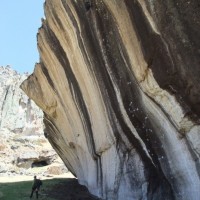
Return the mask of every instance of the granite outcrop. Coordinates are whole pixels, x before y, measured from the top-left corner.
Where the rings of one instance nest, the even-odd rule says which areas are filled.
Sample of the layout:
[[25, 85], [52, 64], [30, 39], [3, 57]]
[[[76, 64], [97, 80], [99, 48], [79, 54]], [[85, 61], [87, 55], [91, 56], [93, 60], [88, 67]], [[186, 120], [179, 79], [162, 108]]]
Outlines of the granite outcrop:
[[104, 199], [115, 200], [149, 199], [182, 200], [198, 200], [200, 195], [200, 86], [199, 82], [200, 72], [199, 68], [200, 62], [200, 5], [197, 1], [173, 0], [160, 1], [140, 0], [45, 0], [45, 18], [38, 34], [38, 47], [40, 55], [40, 61], [35, 67], [34, 72], [21, 86], [28, 96], [43, 110], [46, 135], [49, 141], [72, 173], [77, 176], [80, 183], [86, 185], [91, 193]]

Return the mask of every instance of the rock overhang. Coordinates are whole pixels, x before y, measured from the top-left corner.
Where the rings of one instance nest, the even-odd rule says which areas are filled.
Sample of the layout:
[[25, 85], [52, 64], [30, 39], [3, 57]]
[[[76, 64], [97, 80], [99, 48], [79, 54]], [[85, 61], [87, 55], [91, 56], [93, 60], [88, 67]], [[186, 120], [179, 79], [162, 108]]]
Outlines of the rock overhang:
[[[199, 151], [198, 147], [199, 135], [199, 92], [200, 86], [198, 82], [199, 77], [198, 62], [199, 55], [198, 46], [198, 21], [195, 3], [186, 6], [178, 0], [159, 3], [146, 0], [128, 1], [94, 1], [88, 6], [86, 1], [47, 0], [45, 6], [46, 19], [39, 31], [38, 38], [38, 47], [40, 54], [40, 63], [36, 65], [34, 72], [22, 85], [22, 89], [44, 110], [44, 121], [49, 140], [67, 166], [78, 178], [81, 183], [86, 185], [92, 193], [107, 199], [153, 198], [158, 199], [164, 195], [168, 199], [197, 199], [200, 192], [196, 189], [200, 186], [199, 173]], [[187, 19], [183, 14], [188, 11]]]

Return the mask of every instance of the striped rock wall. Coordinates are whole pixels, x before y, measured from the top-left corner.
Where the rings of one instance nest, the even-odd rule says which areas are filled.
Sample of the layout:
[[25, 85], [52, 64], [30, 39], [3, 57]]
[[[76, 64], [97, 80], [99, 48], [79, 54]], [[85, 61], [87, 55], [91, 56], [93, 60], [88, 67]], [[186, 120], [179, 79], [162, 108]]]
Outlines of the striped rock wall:
[[159, 200], [157, 199], [197, 200], [200, 195], [200, 168], [199, 164], [200, 148], [200, 86], [199, 82], [200, 72], [200, 28], [200, 5], [197, 1], [173, 0], [160, 1], [146, 0], [46, 0], [45, 7], [45, 18], [38, 34], [38, 47], [40, 55], [40, 63], [36, 64], [34, 72], [21, 86], [26, 93], [45, 113], [44, 120], [49, 141], [63, 160], [69, 170], [76, 175], [80, 183], [86, 185], [91, 193], [105, 199], [114, 200], [150, 199]]

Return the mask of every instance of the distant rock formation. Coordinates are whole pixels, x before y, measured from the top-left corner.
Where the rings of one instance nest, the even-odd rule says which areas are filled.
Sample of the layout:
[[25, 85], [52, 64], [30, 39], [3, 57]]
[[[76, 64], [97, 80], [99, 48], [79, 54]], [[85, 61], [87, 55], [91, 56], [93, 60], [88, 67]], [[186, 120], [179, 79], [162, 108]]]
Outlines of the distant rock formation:
[[56, 153], [49, 144], [47, 140], [45, 139], [43, 131], [43, 114], [41, 110], [36, 106], [34, 102], [29, 99], [19, 87], [23, 80], [27, 78], [29, 74], [19, 74], [8, 66], [4, 67], [0, 67], [0, 176], [6, 174], [14, 175], [15, 174], [31, 174], [31, 168], [41, 166], [49, 165], [53, 163], [58, 157]]
[[45, 7], [46, 19], [39, 31], [38, 38], [38, 47], [40, 55], [40, 63], [36, 65], [34, 72], [21, 86], [27, 94], [44, 112], [44, 120], [49, 141], [61, 157], [70, 171], [78, 177], [80, 183], [86, 185], [93, 194], [108, 200], [130, 200], [134, 199], [197, 200], [200, 196], [200, 93], [200, 22], [199, 1], [168, 0], [164, 1], [136, 0], [46, 0]]

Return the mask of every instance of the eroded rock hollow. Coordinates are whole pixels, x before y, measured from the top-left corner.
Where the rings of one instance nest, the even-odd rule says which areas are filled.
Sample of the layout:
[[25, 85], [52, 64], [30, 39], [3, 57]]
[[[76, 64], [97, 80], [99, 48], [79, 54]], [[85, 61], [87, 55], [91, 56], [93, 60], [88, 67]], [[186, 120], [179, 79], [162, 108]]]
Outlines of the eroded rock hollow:
[[63, 160], [69, 170], [76, 175], [80, 183], [86, 185], [91, 193], [104, 199], [115, 200], [163, 199], [196, 200], [200, 198], [200, 130], [199, 126], [200, 106], [200, 86], [199, 82], [200, 72], [200, 5], [198, 1], [173, 0], [160, 1], [142, 0], [47, 0], [45, 4], [45, 18], [38, 34], [38, 47], [40, 55], [40, 63], [36, 64], [34, 72], [20, 87], [29, 95], [44, 112], [44, 121], [46, 128], [46, 134], [51, 144]]

